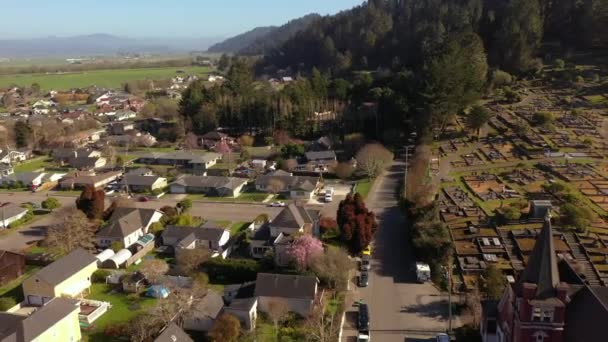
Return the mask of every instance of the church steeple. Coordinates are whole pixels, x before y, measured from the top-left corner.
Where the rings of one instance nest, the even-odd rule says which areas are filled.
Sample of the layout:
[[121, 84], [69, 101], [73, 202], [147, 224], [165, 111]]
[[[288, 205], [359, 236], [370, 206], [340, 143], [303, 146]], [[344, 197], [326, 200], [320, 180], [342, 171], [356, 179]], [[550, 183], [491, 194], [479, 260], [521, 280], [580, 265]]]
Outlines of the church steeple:
[[528, 260], [528, 263], [518, 282], [518, 291], [521, 291], [524, 283], [529, 283], [537, 285], [535, 296], [536, 299], [544, 299], [554, 297], [556, 293], [556, 289], [559, 283], [559, 275], [554, 245], [550, 214], [547, 214], [543, 227], [540, 233], [537, 237], [533, 251]]

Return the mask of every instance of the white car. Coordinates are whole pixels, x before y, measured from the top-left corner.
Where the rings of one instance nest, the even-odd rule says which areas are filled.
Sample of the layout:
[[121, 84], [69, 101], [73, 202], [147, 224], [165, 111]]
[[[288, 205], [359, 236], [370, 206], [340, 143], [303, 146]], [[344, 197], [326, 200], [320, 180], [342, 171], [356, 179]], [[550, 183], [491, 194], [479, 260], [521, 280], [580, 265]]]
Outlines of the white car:
[[277, 201], [279, 202], [274, 202], [270, 203], [270, 207], [284, 207], [287, 205], [283, 202]]

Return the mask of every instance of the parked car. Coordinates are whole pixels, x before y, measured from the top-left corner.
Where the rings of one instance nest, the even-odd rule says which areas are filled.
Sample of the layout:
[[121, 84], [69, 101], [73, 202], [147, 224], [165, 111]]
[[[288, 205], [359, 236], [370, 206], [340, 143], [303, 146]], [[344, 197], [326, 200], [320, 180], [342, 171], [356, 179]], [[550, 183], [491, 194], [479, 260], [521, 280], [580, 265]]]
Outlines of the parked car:
[[436, 342], [450, 342], [450, 336], [444, 333], [441, 333], [436, 336]]
[[370, 323], [368, 305], [363, 303], [359, 305], [359, 307], [358, 320], [357, 325], [359, 332], [368, 332], [370, 329]]
[[270, 203], [269, 207], [284, 207], [287, 205], [283, 202], [279, 201], [278, 202], [274, 202]]
[[369, 244], [364, 250], [363, 248], [362, 255], [365, 256], [371, 256], [371, 247]]
[[367, 271], [362, 271], [359, 276], [358, 279], [358, 286], [361, 287], [367, 287], [369, 284], [369, 275]]
[[360, 270], [363, 271], [369, 271], [371, 268], [370, 258], [369, 257], [364, 255], [360, 263]]
[[139, 197], [139, 202], [148, 202], [149, 200], [147, 197], [143, 196]]

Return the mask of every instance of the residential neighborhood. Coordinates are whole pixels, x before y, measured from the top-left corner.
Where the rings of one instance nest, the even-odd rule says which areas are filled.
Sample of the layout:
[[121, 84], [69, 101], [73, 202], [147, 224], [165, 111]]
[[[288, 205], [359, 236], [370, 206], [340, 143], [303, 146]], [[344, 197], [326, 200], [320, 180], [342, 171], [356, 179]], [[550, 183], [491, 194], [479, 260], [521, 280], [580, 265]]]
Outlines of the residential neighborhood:
[[529, 0], [367, 0], [283, 2], [234, 0], [230, 2], [92, 2], [79, 6], [60, 0], [45, 5], [5, 3], [0, 50], [0, 342], [294, 342], [584, 342], [608, 340], [601, 330], [608, 316], [608, 4], [602, 0], [569, 1]]

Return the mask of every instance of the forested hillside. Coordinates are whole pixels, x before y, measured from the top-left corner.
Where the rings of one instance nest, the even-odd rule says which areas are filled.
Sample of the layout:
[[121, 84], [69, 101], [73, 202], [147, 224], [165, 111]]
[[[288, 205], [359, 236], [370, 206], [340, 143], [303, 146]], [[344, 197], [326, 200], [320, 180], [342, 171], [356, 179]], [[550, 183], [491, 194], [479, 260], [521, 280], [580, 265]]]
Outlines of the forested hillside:
[[260, 38], [268, 34], [278, 27], [272, 26], [266, 27], [259, 27], [239, 35], [235, 36], [224, 41], [219, 43], [215, 44], [208, 49], [208, 52], [219, 53], [235, 53], [248, 46], [255, 41]]
[[287, 68], [309, 70], [313, 67], [335, 72], [352, 69], [374, 69], [378, 67], [397, 68], [404, 67], [413, 68], [424, 63], [451, 38], [462, 32], [474, 32], [482, 38], [491, 65], [512, 71], [528, 71], [538, 65], [539, 47], [543, 41], [559, 42], [563, 46], [580, 48], [605, 47], [608, 43], [608, 0], [461, 0], [370, 0], [368, 3], [337, 15], [323, 18], [313, 23], [266, 57], [263, 66], [269, 71]]
[[274, 26], [260, 27], [228, 39], [209, 48], [208, 52], [237, 53], [247, 55], [260, 55], [268, 53], [279, 47], [297, 33], [305, 29], [316, 20], [322, 17], [317, 14], [310, 14], [300, 18], [294, 19], [279, 27]]
[[277, 28], [265, 35], [259, 38], [246, 47], [239, 51], [240, 54], [249, 55], [260, 55], [265, 54], [279, 47], [297, 33], [305, 29], [316, 20], [321, 18], [321, 16], [317, 14], [310, 14], [303, 17], [289, 21], [288, 23]]
[[[260, 132], [260, 137], [285, 132], [292, 136], [308, 138], [329, 132], [343, 136], [358, 132], [390, 144], [402, 142], [404, 133], [414, 130], [427, 137], [432, 133], [441, 133], [457, 114], [465, 113], [495, 86], [508, 97], [518, 97], [517, 93], [508, 87], [512, 79], [532, 77], [542, 72], [542, 66], [578, 49], [591, 51], [598, 57], [608, 44], [607, 0], [371, 0], [365, 4], [333, 16], [319, 18], [262, 59], [224, 56], [220, 64], [227, 77], [226, 83], [209, 88], [197, 81], [184, 92], [181, 108], [188, 129], [202, 134], [222, 125]], [[254, 66], [257, 76], [293, 76], [295, 80], [284, 84], [256, 80], [253, 73]], [[325, 122], [319, 118], [319, 113], [334, 113], [337, 119]], [[574, 67], [565, 77], [572, 81], [578, 76]]]

